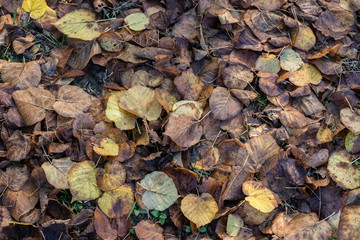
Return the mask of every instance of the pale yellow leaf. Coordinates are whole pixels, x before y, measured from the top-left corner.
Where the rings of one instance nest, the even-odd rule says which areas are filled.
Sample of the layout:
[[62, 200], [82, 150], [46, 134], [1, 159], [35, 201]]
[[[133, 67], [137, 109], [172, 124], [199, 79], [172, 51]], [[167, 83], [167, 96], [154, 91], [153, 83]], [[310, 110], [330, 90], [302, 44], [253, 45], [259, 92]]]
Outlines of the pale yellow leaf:
[[244, 200], [248, 201], [251, 206], [261, 211], [262, 212], [266, 213], [270, 212], [278, 206], [277, 202], [273, 193], [271, 190], [265, 187], [259, 182], [252, 181], [248, 181], [243, 183], [242, 190], [243, 188], [243, 193], [248, 196]]
[[98, 154], [104, 156], [117, 156], [119, 152], [119, 145], [113, 140], [109, 138], [105, 138], [101, 140], [100, 145], [95, 145], [93, 148], [94, 151]]
[[125, 16], [124, 22], [128, 25], [130, 29], [136, 31], [140, 31], [145, 29], [149, 23], [149, 19], [147, 17], [144, 13], [135, 13], [131, 14], [126, 17]]

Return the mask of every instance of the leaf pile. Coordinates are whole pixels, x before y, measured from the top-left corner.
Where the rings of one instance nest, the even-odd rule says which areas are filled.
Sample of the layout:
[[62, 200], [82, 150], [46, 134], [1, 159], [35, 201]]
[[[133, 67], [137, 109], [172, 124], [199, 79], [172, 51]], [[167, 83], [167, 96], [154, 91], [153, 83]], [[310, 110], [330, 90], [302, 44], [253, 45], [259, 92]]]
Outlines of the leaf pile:
[[62, 1], [25, 0], [2, 2], [0, 18], [0, 217], [0, 239], [157, 239], [305, 239], [360, 239], [360, 53], [360, 4], [355, 0], [340, 1], [312, 0], [255, 0], [247, 1], [222, 0]]

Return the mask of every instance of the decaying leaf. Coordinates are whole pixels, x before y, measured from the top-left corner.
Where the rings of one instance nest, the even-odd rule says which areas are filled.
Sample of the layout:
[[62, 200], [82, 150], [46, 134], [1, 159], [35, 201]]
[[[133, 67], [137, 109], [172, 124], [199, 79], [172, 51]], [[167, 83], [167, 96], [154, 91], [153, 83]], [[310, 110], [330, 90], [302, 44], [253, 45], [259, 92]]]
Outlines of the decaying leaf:
[[181, 73], [183, 74], [177, 76], [174, 80], [174, 82], [179, 92], [183, 95], [185, 100], [199, 100], [200, 97], [203, 92], [204, 85], [198, 76], [195, 75], [192, 69]]
[[42, 167], [46, 175], [47, 181], [56, 188], [61, 189], [68, 189], [69, 187], [68, 181], [67, 177], [69, 172], [73, 165], [73, 163], [70, 158], [62, 158], [60, 159], [53, 159], [51, 163], [47, 162], [43, 163], [41, 167]]
[[179, 197], [177, 190], [173, 181], [168, 175], [159, 171], [155, 171], [146, 175], [144, 179], [138, 184], [147, 191], [142, 195], [142, 202], [144, 203], [145, 207], [151, 210], [153, 209], [155, 210], [162, 211], [170, 207]]
[[181, 210], [187, 219], [196, 224], [197, 227], [200, 227], [209, 223], [213, 220], [218, 210], [218, 206], [211, 194], [204, 193], [199, 196], [192, 194], [187, 195], [181, 202]]
[[147, 17], [144, 13], [133, 13], [124, 18], [125, 23], [127, 24], [130, 29], [136, 31], [140, 31], [145, 29], [149, 23], [149, 19]]
[[46, 115], [46, 111], [50, 111], [53, 110], [53, 105], [55, 102], [55, 97], [50, 91], [39, 88], [31, 87], [24, 90], [15, 91], [12, 95], [14, 100], [23, 119], [28, 126], [33, 125], [38, 122], [42, 121]]
[[164, 239], [163, 232], [164, 230], [158, 225], [150, 220], [142, 220], [134, 227], [136, 235], [140, 240], [162, 240]]
[[343, 108], [340, 112], [340, 119], [341, 121], [352, 133], [357, 135], [360, 134], [360, 116], [355, 113], [349, 108]]
[[126, 171], [123, 165], [120, 163], [116, 161], [110, 161], [105, 164], [104, 169], [99, 169], [97, 173], [96, 178], [97, 184], [100, 189], [104, 191], [110, 191], [115, 189], [119, 187], [125, 183], [126, 175]]
[[21, 89], [25, 89], [29, 87], [35, 87], [40, 83], [41, 77], [41, 69], [39, 64], [35, 61], [30, 61], [32, 62], [24, 63], [10, 63], [12, 62], [7, 63], [7, 62], [2, 65], [1, 76], [2, 81], [6, 82], [10, 82], [14, 84]]
[[349, 132], [346, 137], [345, 140], [345, 147], [348, 152], [352, 154], [356, 153], [355, 154], [360, 152], [360, 135], [356, 135], [351, 132]]
[[131, 186], [128, 185], [124, 185], [120, 187], [113, 190], [108, 191], [104, 192], [102, 196], [98, 199], [98, 203], [99, 207], [104, 214], [105, 214], [110, 218], [119, 218], [124, 216], [128, 216], [131, 210], [134, 203], [134, 197], [133, 195]]
[[238, 114], [239, 114], [242, 108], [242, 106], [240, 102], [231, 95], [230, 91], [229, 91], [222, 87], [218, 87], [213, 90], [213, 91], [211, 96], [209, 100], [210, 108], [215, 119], [224, 120], [226, 120], [234, 117]]
[[271, 55], [264, 55], [259, 57], [256, 62], [256, 67], [255, 65], [256, 70], [263, 72], [278, 73], [280, 70], [280, 62], [274, 54], [269, 54]]
[[289, 77], [289, 81], [295, 85], [300, 87], [308, 85], [309, 83], [317, 85], [321, 82], [322, 76], [318, 69], [314, 66], [306, 63], [304, 63], [300, 69], [296, 71], [290, 73]]
[[348, 205], [342, 210], [340, 219], [338, 240], [339, 239], [349, 240], [354, 239], [359, 239], [360, 237], [360, 217], [359, 219], [360, 211], [360, 205]]
[[98, 198], [101, 194], [101, 190], [97, 187], [96, 182], [96, 176], [95, 163], [88, 161], [82, 161], [84, 162], [74, 163], [67, 176], [70, 189], [72, 196], [72, 201], [79, 200], [92, 200]]
[[66, 117], [76, 118], [77, 115], [82, 113], [87, 112], [91, 105], [91, 96], [82, 89], [76, 86], [70, 85], [63, 85], [59, 90], [57, 96], [57, 101], [53, 105], [54, 110], [60, 115]]
[[299, 27], [292, 32], [292, 42], [293, 46], [303, 51], [308, 51], [315, 45], [316, 41], [316, 37], [311, 28], [307, 26], [299, 25]]
[[327, 168], [332, 179], [341, 187], [347, 189], [354, 189], [360, 187], [360, 170], [359, 172], [360, 167], [352, 162], [352, 156], [344, 150], [332, 153], [328, 161], [328, 166]]
[[84, 9], [79, 9], [68, 13], [60, 19], [54, 24], [58, 30], [69, 37], [75, 38], [83, 40], [88, 41], [98, 38], [102, 33], [104, 28], [100, 23], [96, 21], [96, 18], [94, 13], [88, 10]]
[[0, 206], [0, 226], [3, 228], [9, 226], [11, 224], [12, 220], [9, 210], [5, 207], [4, 206]]
[[156, 99], [154, 90], [140, 85], [135, 85], [124, 93], [119, 100], [119, 106], [123, 109], [139, 117], [144, 118], [150, 121], [153, 120], [157, 120], [161, 114], [162, 108], [158, 101]]
[[265, 213], [271, 212], [274, 209], [278, 206], [278, 204], [272, 191], [265, 187], [259, 182], [252, 181], [248, 181], [243, 183], [243, 191], [245, 195], [249, 195], [244, 199], [249, 202], [251, 206]]
[[292, 72], [298, 70], [303, 64], [303, 62], [299, 54], [293, 50], [289, 48], [283, 50], [280, 56], [280, 65], [282, 69], [288, 71]]

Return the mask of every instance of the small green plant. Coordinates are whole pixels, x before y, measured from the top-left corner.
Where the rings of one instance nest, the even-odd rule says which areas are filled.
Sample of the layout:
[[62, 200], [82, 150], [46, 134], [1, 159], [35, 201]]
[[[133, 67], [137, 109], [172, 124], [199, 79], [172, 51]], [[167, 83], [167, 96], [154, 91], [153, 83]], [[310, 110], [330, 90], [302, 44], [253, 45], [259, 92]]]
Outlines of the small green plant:
[[165, 213], [157, 211], [158, 210], [155, 210], [151, 211], [151, 214], [157, 219], [154, 219], [162, 225], [164, 225], [166, 221], [167, 217], [167, 215]]
[[192, 231], [191, 227], [189, 226], [185, 226], [185, 230], [187, 233], [191, 233]]

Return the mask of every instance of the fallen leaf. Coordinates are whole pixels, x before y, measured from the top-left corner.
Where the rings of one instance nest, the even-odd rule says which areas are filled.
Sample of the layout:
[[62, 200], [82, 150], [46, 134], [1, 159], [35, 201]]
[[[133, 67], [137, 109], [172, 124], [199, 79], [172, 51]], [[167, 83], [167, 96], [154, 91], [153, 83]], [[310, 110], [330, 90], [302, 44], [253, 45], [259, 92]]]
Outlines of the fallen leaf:
[[253, 3], [252, 4], [258, 8], [262, 10], [274, 11], [278, 9], [284, 4], [284, 0], [255, 0], [251, 2]]
[[249, 195], [244, 199], [249, 202], [251, 206], [265, 213], [271, 212], [273, 210], [278, 206], [278, 204], [272, 191], [265, 187], [259, 182], [252, 181], [248, 181], [243, 183], [243, 191], [245, 195]]
[[103, 138], [100, 143], [100, 145], [95, 145], [93, 148], [94, 151], [98, 154], [104, 156], [117, 156], [119, 153], [119, 146], [115, 141], [110, 138]]
[[358, 166], [352, 162], [352, 156], [344, 150], [332, 153], [329, 159], [327, 168], [332, 179], [341, 187], [347, 189], [354, 189], [360, 187], [360, 172], [359, 170], [360, 166]]
[[102, 34], [98, 40], [101, 47], [105, 50], [109, 52], [119, 52], [123, 49], [124, 45], [124, 41], [123, 40], [118, 33], [114, 32], [107, 32], [103, 34]]
[[12, 96], [23, 119], [28, 126], [33, 125], [43, 120], [46, 115], [46, 111], [50, 111], [53, 110], [53, 105], [55, 102], [55, 97], [50, 91], [39, 88], [31, 87], [24, 90], [20, 90], [13, 92]]
[[98, 205], [102, 212], [108, 216], [110, 218], [119, 218], [124, 216], [128, 216], [134, 204], [134, 197], [133, 195], [131, 186], [125, 184], [116, 189], [104, 192], [102, 196], [98, 199]]
[[240, 65], [233, 65], [223, 69], [222, 72], [224, 79], [224, 84], [227, 88], [232, 89], [245, 89], [248, 85], [248, 84], [252, 82], [254, 78], [254, 74], [247, 67]]
[[134, 227], [136, 235], [140, 240], [164, 240], [164, 236], [163, 234], [164, 230], [158, 225], [150, 220], [142, 220]]
[[292, 72], [298, 70], [303, 64], [303, 62], [299, 54], [293, 50], [289, 48], [287, 48], [283, 50], [280, 55], [280, 65], [283, 70]]
[[6, 190], [3, 197], [3, 206], [5, 206], [9, 211], [11, 215], [15, 220], [19, 221], [21, 217], [33, 209], [36, 205], [39, 199], [39, 195], [36, 186], [29, 182], [28, 182], [21, 191], [13, 191], [9, 189]]
[[18, 165], [14, 166], [8, 167], [5, 173], [1, 171], [0, 178], [0, 185], [8, 188], [12, 190], [13, 191], [18, 191], [22, 189], [27, 183], [30, 177], [29, 171], [26, 165]]
[[6, 158], [11, 161], [19, 161], [25, 159], [31, 149], [31, 145], [28, 139], [24, 136], [20, 130], [16, 130], [7, 141], [6, 140], [5, 146], [7, 150], [6, 154]]
[[240, 102], [235, 99], [227, 89], [222, 87], [218, 87], [213, 90], [213, 91], [209, 100], [210, 108], [215, 119], [224, 120], [226, 120], [234, 117], [239, 114], [242, 108], [242, 106]]
[[72, 196], [72, 202], [78, 200], [92, 200], [98, 198], [101, 194], [101, 190], [97, 187], [96, 182], [96, 170], [94, 169], [95, 165], [93, 162], [87, 161], [82, 161], [84, 162], [74, 163], [67, 176], [70, 189]]
[[345, 142], [345, 147], [348, 152], [352, 154], [355, 154], [360, 152], [360, 135], [356, 135], [351, 132], [350, 132], [346, 135]]
[[6, 207], [2, 206], [0, 206], [0, 216], [1, 216], [0, 220], [0, 224], [1, 228], [2, 228], [10, 226], [10, 225], [13, 221], [10, 213]]
[[149, 23], [149, 19], [147, 17], [144, 13], [133, 13], [124, 18], [124, 21], [127, 26], [132, 30], [137, 31], [141, 31], [145, 29]]
[[77, 115], [84, 113], [88, 111], [92, 103], [91, 96], [82, 89], [76, 86], [70, 85], [63, 85], [58, 91], [57, 97], [57, 101], [53, 105], [54, 110], [61, 116], [66, 117], [76, 118]]
[[317, 139], [319, 143], [324, 143], [329, 142], [333, 140], [333, 132], [325, 125], [321, 125], [318, 132], [316, 136], [316, 140]]
[[259, 71], [264, 72], [278, 73], [280, 70], [280, 62], [274, 54], [268, 54], [270, 55], [265, 55], [261, 56], [257, 59], [255, 68]]
[[316, 42], [316, 37], [311, 28], [307, 26], [302, 25], [298, 25], [300, 26], [294, 30], [291, 35], [292, 41], [293, 46], [303, 51], [309, 52], [308, 51], [313, 48]]
[[332, 230], [330, 224], [326, 221], [322, 221], [320, 222], [315, 224], [300, 231], [295, 234], [291, 235], [286, 235], [283, 240], [301, 239], [305, 240], [320, 239], [325, 240], [329, 239], [332, 233]]
[[346, 206], [345, 206], [341, 213], [339, 226], [339, 230], [338, 239], [350, 240], [355, 239], [360, 239], [360, 217], [359, 219], [360, 211], [360, 205], [348, 205]]
[[157, 120], [161, 114], [162, 108], [158, 101], [156, 100], [155, 95], [155, 91], [149, 88], [139, 85], [135, 85], [124, 93], [119, 100], [119, 106], [123, 109], [139, 117], [147, 119], [148, 121]]
[[188, 218], [191, 222], [195, 223], [198, 228], [211, 222], [214, 218], [218, 210], [218, 206], [216, 202], [212, 196], [208, 193], [204, 193], [199, 196], [192, 194], [187, 195], [181, 202], [181, 210], [187, 219]]
[[110, 191], [115, 189], [118, 188], [125, 183], [126, 177], [126, 171], [123, 165], [120, 163], [116, 161], [110, 161], [105, 164], [104, 169], [99, 169], [96, 175], [96, 181], [99, 188], [104, 191]]
[[41, 165], [46, 175], [46, 178], [48, 182], [56, 188], [61, 189], [68, 189], [69, 187], [68, 181], [67, 177], [69, 172], [73, 165], [73, 163], [70, 158], [66, 157], [68, 158], [53, 159], [51, 163], [50, 162], [46, 162]]
[[236, 237], [238, 234], [240, 230], [240, 228], [244, 226], [244, 223], [240, 216], [235, 214], [229, 214], [228, 216], [226, 228], [226, 232], [229, 236]]
[[115, 240], [118, 236], [115, 231], [112, 227], [110, 223], [109, 219], [99, 208], [95, 208], [97, 209], [94, 212], [94, 225], [96, 232], [101, 238], [111, 240]]
[[174, 80], [174, 82], [177, 88], [180, 93], [184, 98], [184, 100], [199, 100], [200, 97], [203, 92], [204, 86], [203, 82], [201, 81], [199, 77], [195, 75], [192, 69], [190, 69], [190, 70], [182, 72], [181, 75], [177, 76]]
[[37, 19], [42, 17], [48, 7], [45, 0], [26, 0], [22, 2], [22, 7], [25, 11], [30, 13], [30, 17], [34, 19]]
[[142, 201], [147, 209], [153, 210], [163, 211], [171, 206], [179, 197], [176, 187], [172, 179], [166, 174], [162, 172], [158, 171], [151, 172], [153, 173], [148, 174], [143, 178], [139, 184], [142, 188], [147, 191], [142, 195]]
[[1, 77], [2, 81], [6, 82], [10, 82], [14, 84], [21, 89], [25, 89], [29, 87], [35, 87], [40, 83], [41, 79], [41, 69], [39, 63], [35, 61], [30, 61], [32, 62], [22, 63], [17, 63], [7, 62], [2, 65], [1, 73]]
[[309, 83], [317, 85], [321, 82], [322, 76], [318, 69], [314, 66], [309, 64], [304, 63], [300, 69], [296, 71], [290, 73], [289, 77], [289, 81], [295, 85], [298, 86], [305, 86], [309, 84]]
[[119, 100], [124, 93], [124, 92], [115, 91], [111, 93], [111, 95], [108, 100], [107, 105], [105, 112], [107, 118], [115, 123], [116, 127], [122, 130], [129, 130], [135, 128], [135, 125], [136, 117], [132, 114], [126, 111], [119, 107], [119, 103], [118, 105]]
[[100, 36], [104, 30], [103, 26], [96, 21], [96, 17], [94, 13], [88, 10], [84, 9], [79, 9], [66, 14], [61, 18], [54, 24], [58, 30], [69, 37], [83, 40], [88, 41], [94, 40]]
[[359, 135], [360, 133], [360, 117], [349, 108], [342, 108], [340, 112], [340, 119], [341, 121], [344, 125], [347, 128], [354, 134]]

